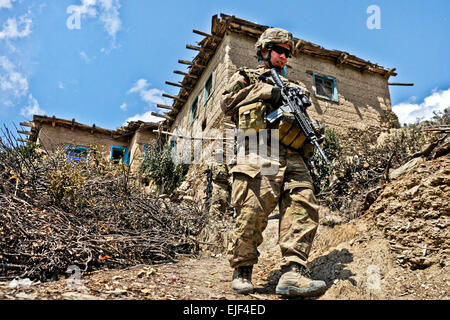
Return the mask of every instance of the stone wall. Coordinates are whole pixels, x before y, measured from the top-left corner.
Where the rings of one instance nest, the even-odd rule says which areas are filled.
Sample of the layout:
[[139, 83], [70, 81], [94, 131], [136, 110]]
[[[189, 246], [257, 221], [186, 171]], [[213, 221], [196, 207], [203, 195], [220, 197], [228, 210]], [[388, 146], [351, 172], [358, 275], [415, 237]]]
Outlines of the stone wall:
[[[381, 126], [386, 111], [391, 111], [391, 105], [388, 81], [380, 75], [368, 73], [364, 73], [346, 66], [337, 66], [330, 60], [300, 54], [288, 60], [287, 76], [290, 80], [298, 81], [310, 92], [313, 105], [307, 110], [313, 118], [321, 121], [328, 127], [340, 131], [350, 127], [361, 129], [371, 126]], [[230, 59], [229, 74], [233, 73], [236, 69], [242, 66], [256, 67], [258, 63], [254, 46], [255, 41], [240, 35], [232, 34], [227, 36], [229, 47], [229, 55]], [[312, 73], [336, 78], [338, 93], [338, 102], [315, 96], [315, 89]]]
[[143, 130], [137, 130], [133, 136], [132, 140], [131, 140], [129, 149], [130, 153], [130, 164], [132, 172], [137, 172], [141, 163], [144, 153], [145, 145], [151, 144], [156, 138], [156, 134], [149, 129], [145, 129]]
[[58, 148], [63, 148], [67, 144], [71, 144], [75, 146], [89, 147], [91, 145], [99, 145], [103, 146], [103, 151], [105, 158], [109, 159], [110, 155], [111, 146], [127, 147], [129, 151], [129, 155], [131, 170], [132, 172], [136, 172], [139, 168], [144, 150], [144, 146], [151, 143], [156, 137], [156, 134], [150, 129], [137, 130], [131, 138], [121, 139], [114, 139], [108, 135], [97, 133], [91, 133], [87, 131], [74, 129], [73, 131], [68, 128], [57, 126], [53, 127], [50, 125], [42, 124], [39, 134], [37, 142], [43, 146], [47, 151], [54, 151]]
[[[216, 128], [222, 128], [223, 113], [220, 107], [220, 101], [223, 90], [228, 81], [230, 73], [230, 62], [228, 54], [230, 38], [226, 37], [217, 50], [215, 55], [211, 60], [201, 76], [188, 99], [178, 114], [176, 119], [172, 125], [170, 131], [186, 136], [195, 137], [210, 137], [212, 133], [209, 130]], [[206, 141], [193, 141], [191, 145], [192, 154], [196, 150], [200, 150], [200, 145], [203, 150], [207, 149], [210, 143]], [[205, 102], [205, 92], [204, 87], [206, 82], [212, 73], [213, 79], [213, 87], [208, 99]], [[198, 103], [197, 112], [191, 125], [191, 107], [196, 97], [198, 97]], [[202, 157], [210, 152], [205, 152], [202, 154], [196, 154], [195, 157]], [[177, 139], [180, 147], [180, 139]]]
[[[386, 111], [391, 111], [391, 103], [387, 79], [378, 74], [364, 73], [346, 66], [336, 66], [333, 61], [300, 54], [288, 60], [288, 79], [300, 82], [311, 94], [312, 106], [307, 110], [312, 117], [324, 123], [326, 127], [341, 131], [351, 127], [361, 129], [373, 126], [380, 127]], [[231, 33], [225, 37], [198, 82], [189, 98], [178, 115], [172, 126], [171, 131], [180, 132], [189, 136], [201, 136], [206, 119], [206, 131], [211, 128], [221, 128], [222, 112], [220, 108], [220, 98], [224, 88], [235, 71], [241, 66], [257, 67], [258, 63], [254, 46], [254, 40], [244, 36]], [[313, 73], [335, 78], [338, 92], [338, 102], [315, 96]], [[204, 98], [204, 85], [211, 72], [213, 72], [214, 84], [212, 95], [205, 103]], [[194, 123], [190, 125], [190, 108], [196, 96], [200, 98], [196, 117]]]
[[50, 151], [54, 151], [60, 147], [64, 147], [66, 143], [78, 146], [88, 147], [93, 144], [101, 145], [105, 146], [109, 153], [111, 145], [112, 146], [128, 147], [128, 141], [119, 141], [105, 135], [74, 129], [73, 131], [67, 128], [57, 126], [53, 127], [50, 125], [42, 124], [39, 134], [37, 142]]

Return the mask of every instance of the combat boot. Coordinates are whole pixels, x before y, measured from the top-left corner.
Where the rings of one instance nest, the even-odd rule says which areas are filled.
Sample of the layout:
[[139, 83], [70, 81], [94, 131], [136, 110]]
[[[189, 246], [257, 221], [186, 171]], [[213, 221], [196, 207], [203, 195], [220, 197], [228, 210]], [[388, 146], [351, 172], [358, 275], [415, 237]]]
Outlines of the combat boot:
[[233, 275], [232, 284], [232, 288], [235, 293], [242, 294], [248, 294], [253, 292], [254, 288], [251, 282], [251, 281], [253, 266], [243, 266], [235, 269]]
[[318, 280], [311, 280], [310, 278], [309, 271], [305, 267], [297, 263], [293, 263], [287, 267], [282, 268], [283, 273], [277, 285], [276, 289], [276, 293], [284, 296], [291, 297], [306, 297], [317, 296], [323, 294], [326, 290], [326, 285], [324, 281]]

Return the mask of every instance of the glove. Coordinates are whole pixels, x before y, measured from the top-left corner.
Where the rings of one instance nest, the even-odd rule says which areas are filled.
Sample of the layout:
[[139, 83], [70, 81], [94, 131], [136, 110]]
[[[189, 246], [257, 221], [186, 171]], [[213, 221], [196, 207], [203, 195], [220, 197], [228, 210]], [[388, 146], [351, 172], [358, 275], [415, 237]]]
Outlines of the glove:
[[277, 106], [280, 104], [281, 98], [281, 90], [278, 86], [274, 86], [272, 89], [271, 94], [272, 95], [271, 102], [272, 105]]
[[315, 120], [311, 122], [313, 129], [318, 137], [318, 143], [321, 144], [324, 142], [325, 138], [325, 129], [322, 125], [318, 120]]

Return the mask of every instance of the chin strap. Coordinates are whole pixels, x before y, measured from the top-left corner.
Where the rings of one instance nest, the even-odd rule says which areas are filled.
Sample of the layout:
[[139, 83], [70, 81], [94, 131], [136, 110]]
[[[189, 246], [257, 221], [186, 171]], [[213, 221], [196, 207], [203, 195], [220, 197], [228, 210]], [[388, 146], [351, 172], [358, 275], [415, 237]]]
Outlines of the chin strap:
[[269, 66], [271, 69], [275, 68], [279, 74], [280, 73], [282, 72], [282, 69], [279, 68], [272, 65], [271, 61], [271, 57], [272, 49], [268, 48], [268, 54], [266, 58], [262, 57], [262, 55], [260, 55], [260, 59], [265, 62], [267, 62]]

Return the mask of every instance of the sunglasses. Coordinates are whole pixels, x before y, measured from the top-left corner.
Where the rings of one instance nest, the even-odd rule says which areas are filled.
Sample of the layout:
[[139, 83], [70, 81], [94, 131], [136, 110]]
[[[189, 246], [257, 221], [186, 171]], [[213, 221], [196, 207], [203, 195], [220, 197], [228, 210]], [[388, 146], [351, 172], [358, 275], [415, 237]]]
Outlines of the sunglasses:
[[287, 59], [291, 57], [291, 51], [289, 49], [279, 46], [273, 45], [270, 49], [281, 55], [282, 54], [284, 53]]

